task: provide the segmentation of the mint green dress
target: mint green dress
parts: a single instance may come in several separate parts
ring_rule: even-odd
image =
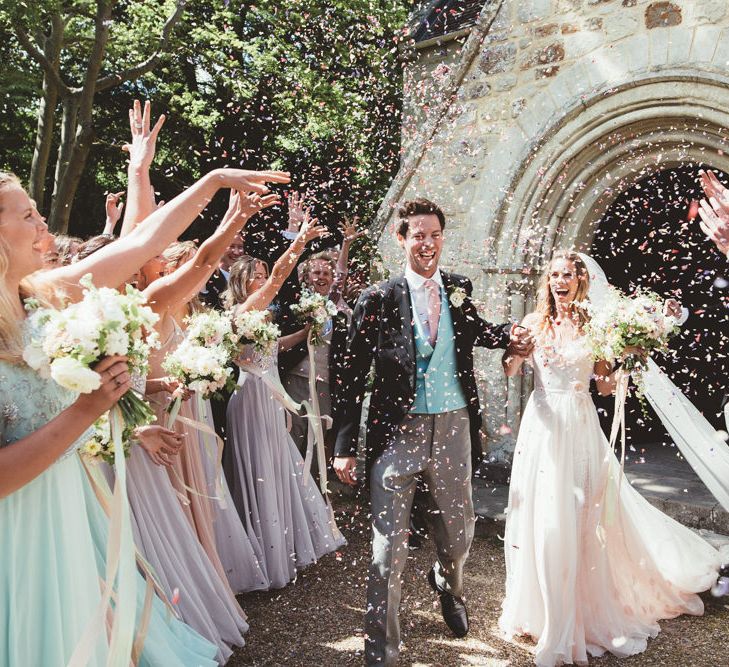
[[[50,467],[24,487],[0,500],[0,665],[11,667],[25,665],[65,667],[99,603],[105,564],[104,560],[108,521],[93,492],[76,450],[81,438]],[[0,361],[0,447],[10,445],[42,427],[76,400],[75,394],[42,377],[25,365],[14,365]],[[160,600],[156,599],[140,663],[144,666],[214,667],[217,648],[170,614]],[[101,633],[90,665],[105,666],[108,648],[106,633]],[[140,579],[137,586],[139,617],[146,585]]]

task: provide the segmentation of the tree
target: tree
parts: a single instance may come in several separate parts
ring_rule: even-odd
[[[411,3],[398,0],[287,0],[251,2],[216,0],[188,0],[170,35],[164,56],[148,71],[93,96],[92,141],[87,143],[87,169],[80,174],[70,221],[74,234],[94,233],[101,224],[104,190],[121,190],[124,174],[121,146],[127,139],[126,111],[135,97],[152,99],[155,114],[165,112],[169,117],[158,143],[158,155],[152,177],[164,200],[206,171],[225,164],[253,167],[278,166],[292,171],[296,188],[308,191],[320,217],[332,222],[344,213],[357,213],[365,219],[375,211],[399,163],[401,72],[399,49]],[[159,51],[163,21],[175,11],[173,0],[119,0],[113,11],[103,66],[96,79],[104,79],[109,73],[127,70]],[[64,84],[84,81],[93,34],[89,0],[67,0],[59,11],[66,19],[65,40],[59,64]],[[23,7],[21,25],[41,51],[50,43],[30,30],[29,25],[43,25],[46,37],[51,34],[51,16],[59,1],[42,0],[42,9]],[[37,149],[39,166],[26,165],[18,173],[31,172],[32,194],[49,208],[41,193],[56,191],[51,174],[39,179],[42,151]],[[51,158],[62,151],[63,105],[59,96],[49,154]],[[35,96],[43,99],[45,71],[33,64]],[[25,104],[26,113],[37,111],[40,126],[43,110],[29,97]],[[205,236],[204,221],[192,235]],[[6,26],[11,26],[10,11],[5,8]],[[214,202],[211,217],[219,214]]]
[[[59,0],[49,0],[45,2],[21,3],[4,3],[0,16],[10,28],[27,55],[42,71],[42,91],[38,110],[34,149],[30,172],[29,191],[41,210],[46,209],[45,195],[47,175],[56,125],[57,107],[61,108],[60,127],[48,225],[54,232],[65,232],[68,228],[71,206],[89,155],[94,134],[93,110],[96,94],[138,78],[155,67],[169,48],[173,31],[183,12],[184,0],[177,0],[172,7],[165,7],[167,14],[153,43],[139,38],[139,29],[154,23],[160,9],[150,2],[131,3],[125,6],[115,0],[65,3]],[[148,46],[146,56],[130,57],[128,47]],[[112,24],[117,24],[119,35],[114,41],[110,40]],[[125,27],[127,20],[131,21],[132,29]]]

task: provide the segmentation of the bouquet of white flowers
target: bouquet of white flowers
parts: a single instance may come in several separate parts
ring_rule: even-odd
[[[291,306],[291,311],[296,315],[298,320],[305,324],[311,323],[310,335],[313,345],[319,345],[323,343],[322,333],[328,320],[336,315],[338,311],[336,305],[326,297],[310,290],[304,289],[298,303]]]
[[[265,355],[269,355],[276,341],[281,335],[280,327],[269,321],[269,311],[250,310],[236,312],[233,317],[233,324],[239,343],[245,343],[252,344],[257,351]]]
[[[233,331],[233,324],[228,314],[213,310],[206,310],[194,314],[186,318],[187,327],[186,334],[187,340],[201,347],[212,347],[221,346],[232,354],[236,349],[239,336]]]
[[[655,351],[667,351],[669,339],[678,331],[678,324],[675,318],[664,314],[664,301],[653,292],[641,289],[631,296],[626,296],[613,286],[608,286],[604,301],[598,309],[588,301],[581,304],[587,311],[590,317],[585,329],[595,359],[613,362],[622,360],[626,370],[633,371],[638,375],[644,364],[644,356],[635,354],[626,354],[627,349],[633,347],[639,348],[648,355]]]
[[[230,351],[223,344],[208,346],[201,345],[194,339],[186,338],[175,350],[168,354],[163,363],[164,370],[172,377],[178,380],[183,386],[199,395],[203,400],[215,397],[220,391],[234,382],[231,370],[228,366],[231,356]]]
[[[99,458],[112,466],[115,462],[115,446],[111,431],[111,425],[108,412],[99,417],[93,426],[93,434],[83,445],[80,449],[81,454],[87,459],[92,460]],[[122,438],[122,443],[124,456],[128,458],[130,453],[132,429],[125,428]]]
[[[84,290],[83,299],[60,310],[49,308],[38,308],[29,303],[32,335],[30,344],[24,349],[23,357],[27,364],[46,377],[52,377],[59,385],[80,393],[89,393],[101,387],[101,377],[91,366],[102,358],[113,355],[127,356],[130,373],[146,374],[150,350],[158,345],[158,337],[153,328],[158,317],[145,303],[145,296],[134,288],[128,285],[124,294],[110,288],[95,288],[88,273],[80,282]],[[118,402],[126,426],[130,428],[149,423],[154,419],[154,414],[145,400],[130,389]]]

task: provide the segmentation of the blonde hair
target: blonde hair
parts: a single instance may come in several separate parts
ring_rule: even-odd
[[[190,260],[196,253],[198,249],[198,245],[193,241],[178,241],[171,244],[163,251],[162,255],[166,268],[170,273],[175,271],[183,264]],[[197,294],[188,301],[188,306],[190,313],[201,312],[205,307]]]
[[[2,233],[3,193],[13,187],[23,188],[20,181],[13,173],[0,171],[0,360],[16,364],[22,363],[23,341],[21,323],[18,319],[15,306],[17,294],[12,294],[7,290],[4,279],[10,267],[11,257],[11,250],[5,240]],[[31,297],[40,298],[38,292],[30,279],[26,278],[20,282],[19,294],[21,299],[26,299]]]
[[[338,256],[336,252],[328,250],[324,250],[314,254],[307,258],[305,261],[301,262],[297,268],[297,274],[300,282],[308,287],[309,281],[309,275],[312,265],[316,261],[322,261],[327,262],[330,266],[332,275],[334,278]]]
[[[249,296],[247,291],[246,284],[254,276],[256,265],[264,265],[268,274],[268,264],[262,260],[248,256],[244,256],[236,261],[231,267],[228,283],[228,287],[221,295],[223,305],[227,308],[231,308],[238,304],[244,303]]]
[[[569,304],[570,314],[576,315],[577,324],[580,329],[589,321],[589,317],[585,309],[577,304],[586,300],[589,289],[589,273],[578,253],[568,250],[557,250],[553,255],[540,281],[535,312],[538,318],[538,330],[542,333],[552,329],[552,324],[557,315],[556,304],[550,286],[550,275],[553,264],[558,260],[564,260],[572,262],[575,266],[577,277],[579,282],[573,302]]]

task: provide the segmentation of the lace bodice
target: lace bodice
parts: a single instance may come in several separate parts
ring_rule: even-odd
[[[234,362],[244,371],[248,371],[257,374],[265,374],[278,373],[277,365],[278,343],[275,343],[271,352],[266,355],[257,350],[253,344],[246,344],[241,347],[239,356]]]
[[[534,369],[535,389],[546,392],[562,392],[566,391],[585,393],[589,392],[590,381],[593,374],[594,362],[585,337],[581,337],[574,340],[558,343],[549,337],[538,342],[531,357],[530,362]]]
[[[0,446],[8,445],[27,436],[45,425],[73,403],[78,397],[77,393],[62,387],[50,378],[45,378],[24,364],[16,365],[0,360]],[[71,453],[88,438],[91,428],[74,443],[69,448],[62,458]]]

